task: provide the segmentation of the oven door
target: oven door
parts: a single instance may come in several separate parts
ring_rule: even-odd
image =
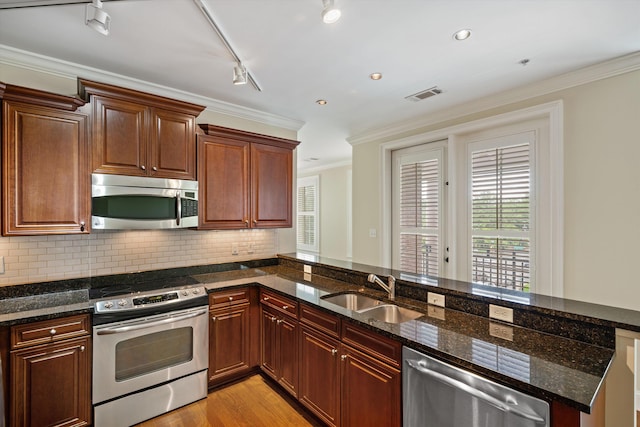
[[[205,306],[93,327],[93,403],[96,404],[143,389],[161,384],[208,368],[208,306]]]

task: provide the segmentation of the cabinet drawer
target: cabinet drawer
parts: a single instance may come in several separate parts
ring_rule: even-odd
[[[249,295],[249,288],[243,288],[241,289],[236,289],[225,291],[211,293],[209,296],[210,309],[215,309],[231,305],[241,304],[250,302]]]
[[[393,366],[401,367],[402,347],[401,343],[376,333],[343,321],[342,326],[342,342],[381,360]]]
[[[279,311],[292,317],[297,318],[297,303],[295,300],[273,293],[266,291],[261,291],[260,302]]]
[[[86,335],[90,334],[90,324],[89,315],[80,315],[48,320],[13,326],[11,329],[11,350],[15,349],[42,344],[50,343],[69,338]]]
[[[300,321],[314,328],[331,336],[338,338],[340,333],[340,320],[338,317],[313,308],[305,304],[301,304],[300,309]]]

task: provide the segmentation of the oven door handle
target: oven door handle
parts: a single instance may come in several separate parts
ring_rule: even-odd
[[[450,377],[428,368],[418,361],[407,359],[404,361],[412,368],[420,372],[452,387],[463,391],[505,412],[509,412],[513,414],[531,421],[537,424],[544,424],[545,420],[536,414],[528,413],[517,409],[485,392],[471,386],[463,382]]]
[[[134,325],[129,326],[125,326],[110,328],[101,329],[97,331],[97,335],[105,335],[121,333],[138,330],[149,328],[165,324],[184,320],[199,316],[207,313],[208,309],[207,309],[183,315],[175,316],[159,320],[154,320],[149,322],[143,323],[138,323]]]

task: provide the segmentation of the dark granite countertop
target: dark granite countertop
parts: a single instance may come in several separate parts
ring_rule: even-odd
[[[168,274],[166,280],[174,280],[178,287],[205,286],[208,291],[252,284],[256,284],[288,295],[398,340],[404,345],[535,396],[549,400],[558,400],[584,412],[589,412],[614,355],[613,349],[522,327],[493,322],[484,317],[456,310],[434,307],[415,299],[399,296],[395,303],[423,312],[423,317],[400,324],[391,324],[369,319],[366,315],[349,310],[323,300],[326,295],[348,291],[362,292],[383,300],[387,294],[370,288],[318,275],[308,275],[300,271],[271,263],[241,268],[217,269],[183,269],[180,274]],[[0,324],[6,325],[83,312],[92,312],[92,304],[87,289],[77,289],[65,282],[61,291],[35,294],[29,292],[0,299]],[[188,274],[189,280],[184,281],[184,274]],[[373,273],[384,275],[380,270]]]

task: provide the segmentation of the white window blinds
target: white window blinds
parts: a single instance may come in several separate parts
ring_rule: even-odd
[[[413,153],[403,154],[401,149],[397,154],[396,167],[397,185],[395,189],[396,193],[396,213],[394,235],[395,244],[398,249],[395,255],[395,267],[405,272],[430,275],[440,275],[441,250],[442,184],[442,150],[431,150],[421,153]]]
[[[476,283],[487,284],[512,289],[529,290],[531,282],[531,193],[531,143],[527,141],[514,144],[509,146],[509,141],[490,141],[471,145],[470,162],[471,194],[471,280]],[[525,135],[514,135],[514,140],[521,140]]]
[[[318,176],[298,178],[297,193],[297,249],[316,252],[319,250],[318,221],[318,197],[319,189],[318,183],[319,181]]]

